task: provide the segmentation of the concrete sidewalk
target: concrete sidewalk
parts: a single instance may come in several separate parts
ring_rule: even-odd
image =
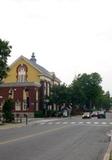
[[[103,160],[110,160],[110,154],[112,151],[112,131],[111,129],[110,133],[106,134],[109,136],[110,140],[109,146],[108,147],[107,152],[106,152],[104,157]]]
[[[111,141],[109,145],[106,153],[103,160],[109,160],[110,158],[110,154],[112,150],[112,143]]]
[[[0,130],[8,129],[13,128],[18,128],[27,126],[40,123],[43,122],[56,121],[60,119],[58,118],[28,118],[28,119],[27,123],[25,118],[21,120],[23,121],[20,123],[19,121],[14,123],[8,123],[0,124]]]
[[[0,124],[0,130],[3,130],[13,128],[19,128],[24,126],[24,124],[22,123],[3,123],[5,124]]]

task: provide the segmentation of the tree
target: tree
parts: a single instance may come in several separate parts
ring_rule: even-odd
[[[4,104],[3,107],[3,116],[7,123],[8,122],[12,122],[13,118],[13,114],[12,114],[14,106],[14,101],[11,99],[7,99]]]
[[[11,53],[12,46],[10,46],[8,41],[3,41],[1,38],[0,41],[0,83],[3,79],[4,77],[5,79],[7,75],[7,71],[9,70],[9,68],[7,64],[7,58],[10,57],[10,53]]]
[[[74,78],[74,80],[70,86],[69,85],[71,92],[71,102],[75,108],[76,105],[77,106],[79,106],[80,107],[85,105],[86,98],[85,94],[82,89],[80,82],[78,79],[79,75],[78,74],[78,78],[77,76],[75,80]]]
[[[51,90],[51,94],[52,93],[50,97],[50,103],[54,104],[52,103],[54,103],[58,105],[62,105],[62,104],[67,102],[67,97],[68,93],[67,95],[68,91],[67,93],[67,88],[65,84],[60,84],[62,85],[54,85]]]
[[[91,110],[94,106],[95,106],[97,97],[101,95],[103,91],[102,92],[102,87],[100,86],[101,80],[102,82],[101,76],[97,73],[96,72],[91,74],[87,74],[85,73],[81,75],[80,73],[75,79],[74,79],[71,85],[71,87],[73,91],[73,97],[74,103],[78,104],[79,106],[82,105],[86,107],[86,108]]]
[[[109,110],[111,106],[111,99],[109,91],[108,91],[104,93],[99,97],[98,97],[96,106],[98,109],[101,108],[107,110]]]
[[[101,85],[102,79],[99,73],[94,72],[96,73],[87,74],[85,73],[81,75],[81,74],[75,77],[70,86],[67,86],[64,84],[58,86],[54,86],[52,89],[52,94],[50,97],[50,101],[52,104],[54,103],[58,105],[63,105],[61,104],[65,103],[65,105],[72,104],[72,107],[75,108],[75,107],[81,109],[81,110],[85,109],[88,110],[92,110],[95,108],[99,109],[102,108],[109,109],[110,105],[110,96],[109,92],[104,93],[104,92]]]

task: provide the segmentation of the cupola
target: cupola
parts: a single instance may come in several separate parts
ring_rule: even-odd
[[[36,64],[36,62],[35,53],[33,51],[30,61],[35,64]]]

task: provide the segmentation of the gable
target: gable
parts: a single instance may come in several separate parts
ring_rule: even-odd
[[[26,70],[26,77],[28,82],[40,82],[39,76],[41,73],[40,71],[31,64],[30,64],[28,60],[23,57],[22,56],[14,62],[10,67],[10,72],[9,70],[8,75],[6,79],[4,79],[4,83],[8,83],[17,82],[18,78],[18,70],[19,66],[25,66]]]

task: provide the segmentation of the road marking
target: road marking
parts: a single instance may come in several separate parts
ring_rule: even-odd
[[[91,122],[86,122],[86,124],[91,124]]]
[[[79,122],[79,124],[83,124],[85,122]]]
[[[99,124],[99,122],[94,122],[94,124]]]
[[[68,124],[68,122],[63,122],[63,124]]]
[[[14,142],[21,140],[26,139],[37,136],[41,135],[55,131],[57,131],[67,127],[69,125],[65,125],[65,126],[60,127],[48,130],[44,131],[45,132],[36,133],[28,135],[22,137],[16,138],[9,140],[5,140],[7,141],[0,142],[0,145],[3,145]]]
[[[100,123],[103,124],[104,124],[104,125],[108,123],[104,122]]]
[[[46,122],[43,122],[39,124],[43,125],[46,124],[44,123]]]
[[[76,122],[71,122],[71,124],[76,124]]]
[[[54,124],[61,124],[61,122],[57,122]]]
[[[96,122],[98,121],[93,122],[89,121],[85,122],[82,121],[78,122],[73,122],[75,121],[69,122],[66,121],[62,122],[43,122],[39,124],[41,125],[50,124],[48,125],[57,124],[55,125],[61,124],[65,124],[63,125],[68,124],[75,124],[79,125],[83,124],[87,125],[85,124],[91,125],[89,124],[94,125],[112,125],[112,122],[107,122],[109,123],[105,122]]]
[[[50,125],[54,123],[52,122],[48,122],[49,125],[50,123]]]

